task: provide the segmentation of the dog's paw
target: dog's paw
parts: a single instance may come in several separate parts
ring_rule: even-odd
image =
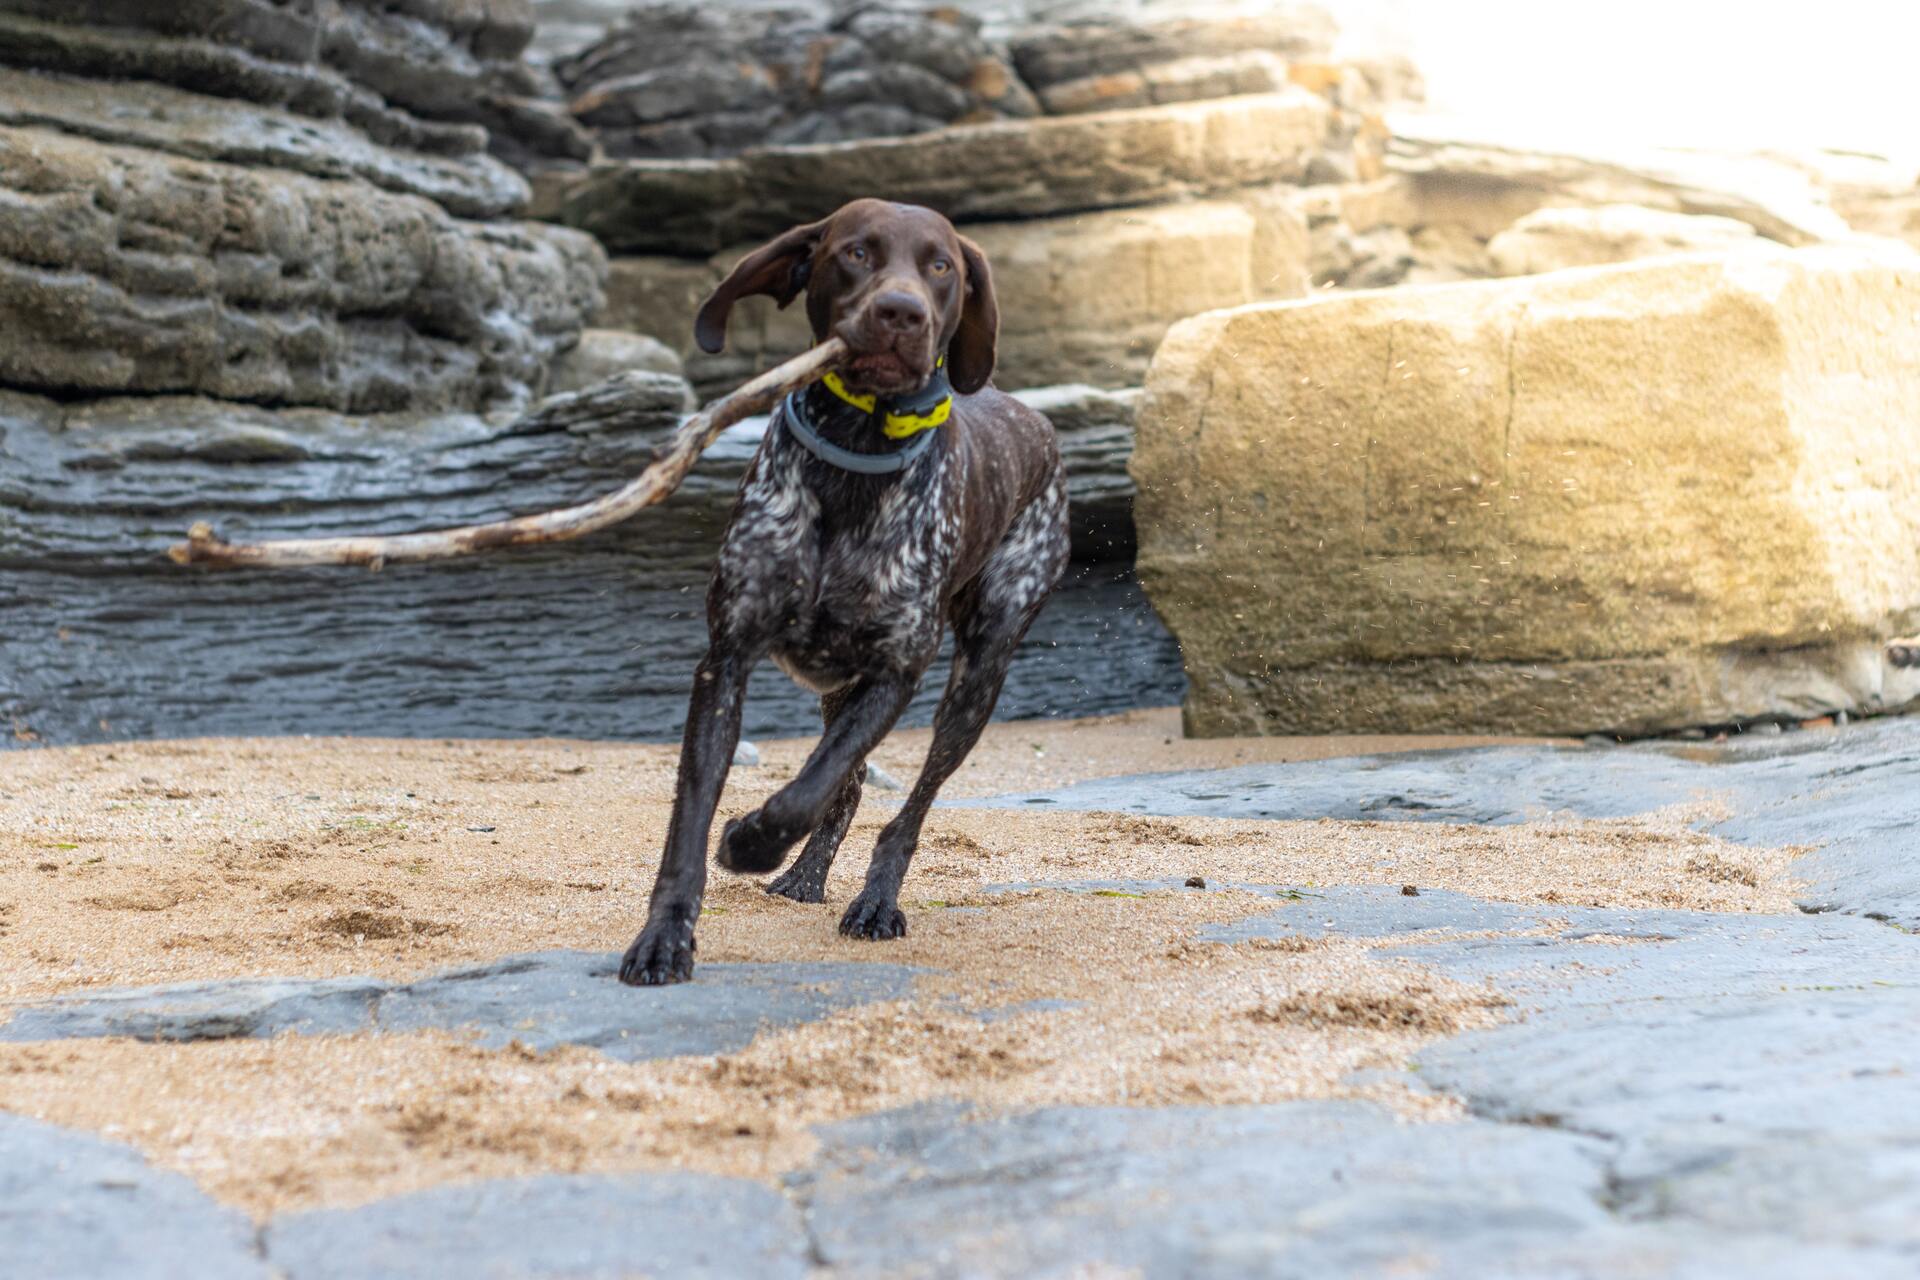
[[[624,955],[619,974],[622,983],[634,986],[658,986],[688,981],[692,975],[696,945],[691,921],[671,920],[648,924]]]
[[[717,861],[724,869],[743,874],[763,874],[778,869],[799,835],[775,829],[760,809],[741,818],[730,820],[724,828],[717,853]]]
[[[849,905],[839,924],[839,932],[849,937],[873,940],[888,940],[903,937],[907,931],[906,918],[892,898],[875,895],[864,889]]]
[[[822,903],[825,899],[824,873],[814,873],[802,860],[766,886],[765,893],[786,897],[798,903]]]

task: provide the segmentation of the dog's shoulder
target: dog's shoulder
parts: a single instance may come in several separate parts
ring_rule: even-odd
[[[989,384],[971,395],[955,395],[954,415],[960,425],[971,431],[1006,432],[1011,438],[1053,442],[1055,433],[1051,420],[1047,416],[1018,399]]]

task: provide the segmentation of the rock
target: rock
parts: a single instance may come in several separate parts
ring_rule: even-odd
[[[1325,101],[1301,89],[1281,93],[1125,111],[953,127],[919,137],[752,151],[725,160],[599,164],[577,179],[545,185],[535,195],[539,214],[592,233],[615,253],[702,256],[818,218],[857,193],[885,189],[894,199],[931,206],[962,222],[1024,218],[1171,201],[1302,179],[1329,136],[1331,109]]]
[[[1878,1067],[1914,1053],[1920,990],[1911,980],[1911,940],[1865,920],[1642,913],[1658,918],[1659,940],[1634,947],[1600,974],[1580,973],[1591,951],[1574,939],[1525,948],[1408,947],[1401,954],[1468,982],[1493,977],[1531,1007],[1525,1022],[1465,1036],[1421,1053],[1419,1073],[1430,1085],[1466,1099],[1473,1113],[1498,1119],[1553,1117],[1568,1128],[1615,1142],[1614,1197],[1629,1218],[1669,1216],[1737,1237],[1759,1232],[1829,1246],[1862,1244],[1911,1256],[1920,1245],[1920,1182],[1911,1159],[1920,1089],[1909,1074]],[[1843,1104],[1834,1093],[1835,1080],[1848,1080]]]
[[[1226,55],[1185,58],[1151,65],[1142,69],[1092,76],[1048,86],[1040,95],[1042,105],[1050,114],[1066,114],[1176,103],[1245,94],[1262,94],[1282,91],[1290,84],[1286,61],[1264,50],[1248,50]]]
[[[867,785],[883,791],[896,792],[905,790],[905,784],[875,763],[869,760],[866,765],[865,781]]]
[[[1723,808],[1696,821],[1697,829],[1736,843],[1767,849],[1797,846],[1807,850],[1791,868],[1802,910],[1819,915],[1840,912],[1920,930],[1920,801],[1899,769],[1920,745],[1920,717],[1886,717],[1825,735],[1782,735],[1771,722],[1725,744],[1679,746],[1654,742],[1595,750],[1540,747],[1466,749],[1103,779],[1043,792],[942,802],[955,807],[1046,807],[1048,811],[1090,811],[1282,821],[1322,819],[1505,825],[1560,812],[1588,820],[1634,818],[1690,803],[1709,791]],[[1458,905],[1434,889],[1423,892],[1418,906],[1400,902],[1383,887],[1342,893],[1342,916],[1352,928],[1362,909],[1388,912],[1382,932],[1446,923],[1411,925],[1411,912],[1446,912]]]
[[[572,103],[570,110],[582,122],[599,128],[651,124],[683,116],[747,110],[769,104],[776,96],[776,87],[769,73],[707,57],[657,67],[597,85]]]
[[[992,262],[1002,319],[996,384],[1015,388],[1082,382],[1111,388],[1140,384],[1153,351],[1171,323],[1200,311],[1264,299],[1302,296],[1306,291],[1306,233],[1297,215],[1285,202],[1214,201],[1017,222],[977,224],[966,229]]]
[[[527,204],[528,183],[486,151],[499,113],[538,116],[538,104],[514,104],[540,86],[516,60],[532,29],[525,0],[411,0],[398,4],[267,5],[257,0],[198,0],[158,7],[127,0],[8,0],[0,14],[0,203],[0,385],[86,399],[125,393],[207,395],[233,401],[354,411],[473,410],[526,401],[597,302],[603,255],[586,237],[497,220]],[[504,144],[523,153],[533,143],[523,133]]]
[[[546,951],[452,972],[393,989],[377,1007],[378,1028],[398,1032],[455,1027],[477,1031],[477,1044],[497,1048],[516,1040],[540,1052],[564,1044],[585,1045],[618,1061],[633,1062],[662,1057],[738,1052],[765,1028],[797,1025],[855,1005],[904,997],[911,989],[914,971],[898,965],[847,963],[701,965],[701,982],[674,987],[669,998],[638,1003],[617,979],[619,956]]]
[[[379,130],[452,138],[445,125],[481,126],[478,144],[523,164],[584,160],[591,151],[587,134],[540,98],[540,79],[518,60],[532,33],[531,8],[524,0],[417,0],[388,6],[357,2],[289,7],[252,0],[194,0],[160,7],[137,0],[8,0],[0,62],[104,79],[149,79],[215,95],[290,106],[304,114],[345,116],[362,129],[377,119]]]
[[[1116,388],[1140,383],[1153,350],[1172,322],[1199,311],[1307,292],[1308,233],[1287,187],[1246,190],[1233,199],[1008,222],[976,223],[965,227],[993,263],[1002,321],[994,382],[1005,389],[1080,383]],[[607,304],[597,323],[654,335],[681,352],[690,378],[703,395],[716,396],[813,345],[803,307],[776,308],[770,299],[748,299],[735,309],[724,352],[710,356],[693,344],[692,319],[709,291],[751,246],[742,245],[703,262],[671,257],[620,258],[611,267]]]
[[[1008,42],[1015,66],[1026,83],[1043,95],[1057,86],[1099,77],[1125,75],[1192,58],[1230,58],[1251,50],[1288,59],[1327,54],[1338,32],[1328,13],[1312,5],[1270,2],[1195,10],[1193,6],[1155,5],[1129,17],[1130,21],[1095,20],[1033,26],[1014,34]]]
[[[1886,462],[1906,455],[1896,433],[1920,411],[1920,258],[1838,248],[1660,261],[1459,287],[1400,290],[1218,312],[1177,325],[1158,352],[1147,386],[1133,462],[1142,582],[1182,643],[1189,677],[1186,722],[1194,734],[1385,731],[1649,734],[1679,727],[1896,708],[1920,690],[1887,664],[1881,647],[1920,605],[1920,475]]]
[[[205,518],[231,536],[330,536],[365,530],[465,524],[558,505],[616,487],[639,470],[680,422],[690,395],[684,380],[661,373],[628,372],[616,384],[549,398],[524,415],[404,414],[348,418],[323,411],[274,410],[187,397],[111,398],[69,405],[0,391],[0,450],[10,463],[0,478],[0,557],[25,570],[127,570],[150,566],[193,520]],[[740,463],[718,450],[669,501],[683,520],[720,505],[737,485]],[[218,582],[260,582],[259,576],[202,575],[205,591]]]
[[[1920,160],[1910,157],[1900,161],[1856,152],[1827,151],[1810,153],[1769,154],[1768,159],[1788,165],[1805,174],[1828,195],[1833,208],[1853,230],[1862,234],[1901,240],[1920,248]]]
[[[151,1042],[188,1042],[245,1038],[270,1039],[279,1034],[350,1034],[370,1027],[375,1007],[385,990],[384,984],[366,979],[345,978],[303,981],[290,979],[244,979],[103,992],[20,1008],[0,1028],[0,1041],[21,1042],[76,1038],[122,1037]]]
[[[573,117],[595,130],[611,156],[655,159],[723,157],[764,145],[785,146],[920,133],[949,123],[1035,115],[1038,109],[1031,95],[979,34],[978,23],[955,9],[866,4],[825,12],[801,8],[727,9],[668,4],[635,6],[606,36],[553,65],[573,98]]]
[[[289,1280],[404,1280],[427,1275],[502,1275],[599,1280],[631,1275],[641,1260],[649,1273],[702,1280],[747,1276],[800,1280],[809,1273],[806,1237],[798,1212],[779,1191],[752,1180],[675,1171],[509,1178],[444,1186],[345,1209],[323,1209],[277,1216],[263,1233],[264,1253]]]
[[[765,1027],[797,1025],[854,1005],[900,998],[910,991],[915,970],[886,964],[706,964],[699,983],[674,987],[669,995],[640,1002],[617,979],[619,956],[553,951],[514,956],[398,985],[368,979],[248,980],[93,992],[22,1006],[0,1029],[0,1041],[26,1042],[118,1036],[181,1042],[366,1031],[405,1033],[431,1029],[461,1031],[486,1048],[501,1048],[514,1041],[541,1052],[563,1045],[586,1045],[618,1061],[737,1052]]]
[[[1619,152],[1535,149],[1522,138],[1450,134],[1442,124],[1411,117],[1396,120],[1387,160],[1389,170],[1411,178],[1421,225],[1458,225],[1485,240],[1537,209],[1557,205],[1601,206],[1622,204],[1680,213],[1722,216],[1748,223],[1762,237],[1797,246],[1850,238],[1850,228],[1831,208],[1818,184],[1804,170],[1765,156],[1653,150]]]
[[[548,394],[560,394],[585,390],[619,374],[630,372],[654,373],[679,378],[682,372],[680,356],[664,343],[646,335],[606,329],[587,329],[582,332],[578,344],[558,358],[550,371]],[[690,387],[681,402],[690,413],[695,406]]]
[[[0,722],[48,743],[261,733],[678,739],[691,673],[707,643],[702,597],[733,495],[765,421],[730,428],[662,508],[583,541],[381,572],[182,573],[163,554],[199,518],[236,539],[404,531],[490,520],[587,500],[632,480],[679,421],[687,384],[662,374],[625,373],[623,381],[652,387],[652,400],[581,393],[551,397],[526,415],[400,414],[347,418],[322,410],[275,410],[188,397],[111,398],[67,404],[3,391],[0,395]],[[1106,712],[1174,702],[1181,690],[1177,654],[1124,563],[1075,566],[1016,658],[999,710],[1009,716]],[[744,729],[754,739],[818,733],[818,699],[769,669],[755,678]],[[926,724],[942,685],[930,680],[904,720]]]
[[[13,207],[0,236],[0,384],[67,395],[186,393],[281,405],[308,405],[352,411],[481,407],[526,396],[543,379],[546,364],[597,304],[602,257],[590,240],[562,229],[459,222],[430,201],[369,186],[184,159],[149,150],[101,144],[42,129],[0,127],[0,195]]]
[[[189,92],[156,83],[104,83],[0,68],[0,124],[55,129],[101,141],[156,150],[187,158],[282,168],[324,178],[359,178],[385,190],[427,197],[457,216],[484,219],[518,211],[530,197],[525,179],[480,149],[448,154],[436,144],[414,149],[380,143],[345,119],[314,118],[284,108]]]
[[[1087,559],[1130,557],[1136,544],[1132,513],[1133,483],[1126,466],[1134,445],[1134,418],[1140,394],[1139,389],[1112,391],[1082,385],[1069,385],[1021,390],[1014,397],[1047,416],[1053,423],[1065,466],[1069,489],[1071,529],[1076,558]]]
[[[254,1229],[241,1212],[218,1204],[181,1173],[155,1169],[128,1146],[17,1115],[0,1112],[0,1239],[6,1240],[7,1270],[22,1276],[107,1275],[135,1280],[166,1280],[188,1274],[208,1280],[264,1280],[272,1273],[254,1249]]]
[[[1506,276],[1536,274],[1565,268],[1606,264],[1680,253],[1738,249],[1763,243],[1750,224],[1729,218],[1664,212],[1631,205],[1610,205],[1591,208],[1547,208],[1530,214],[1493,238],[1487,249],[1495,275]]]
[[[1700,1224],[1649,1205],[1643,1215],[1616,1217],[1607,1208],[1615,1150],[1603,1141],[1545,1124],[1503,1124],[1472,1117],[1448,1124],[1409,1124],[1376,1105],[1345,1101],[1238,1107],[1051,1108],[975,1119],[952,1107],[920,1106],[825,1127],[822,1158],[795,1177],[819,1263],[832,1274],[879,1277],[900,1267],[890,1242],[908,1238],[941,1263],[936,1274],[1375,1277],[1389,1275],[1482,1276],[1739,1275],[1784,1280],[1813,1273],[1896,1277],[1911,1268],[1898,1215],[1906,1206],[1898,1174],[1869,1189],[1856,1174],[1839,1184],[1859,1190],[1887,1224],[1842,1240],[1796,1219],[1792,1234]],[[1903,1168],[1897,1142],[1878,1146],[1878,1157]]]
[[[732,762],[735,767],[755,767],[761,764],[761,754],[756,745],[749,741],[742,739],[737,744],[734,751]]]

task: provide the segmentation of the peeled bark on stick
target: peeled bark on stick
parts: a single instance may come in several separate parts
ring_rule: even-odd
[[[625,487],[582,505],[497,522],[409,534],[271,541],[254,544],[225,543],[204,521],[191,527],[187,542],[173,545],[168,554],[175,563],[231,567],[299,567],[321,565],[358,565],[377,570],[387,564],[447,559],[498,548],[570,540],[610,527],[667,498],[681,484],[701,454],[728,427],[749,416],[767,411],[780,397],[819,378],[849,353],[841,339],[833,338],[755,378],[681,425],[663,455]]]

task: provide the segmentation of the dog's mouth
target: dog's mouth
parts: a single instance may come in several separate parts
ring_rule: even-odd
[[[841,372],[842,378],[853,389],[863,393],[894,394],[917,389],[927,381],[931,371],[918,368],[894,350],[860,353],[846,363]]]

